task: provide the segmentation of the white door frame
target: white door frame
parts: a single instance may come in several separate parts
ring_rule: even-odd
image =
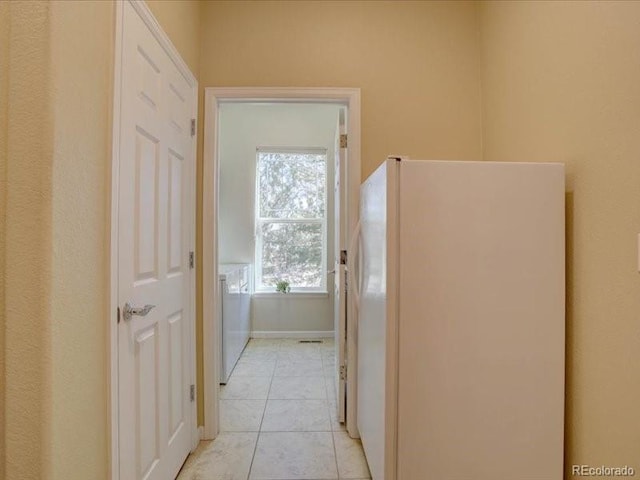
[[[119,381],[118,368],[118,320],[117,315],[118,301],[118,212],[120,131],[121,119],[121,94],[124,2],[115,2],[116,13],[113,100],[112,153],[111,178],[110,254],[109,307],[109,360],[108,367],[110,440],[110,472],[109,477],[113,480],[119,480],[118,417],[119,419],[118,390]],[[130,3],[164,50],[174,63],[188,84],[196,93],[192,108],[192,118],[197,119],[197,103],[198,82],[143,0],[125,0]],[[191,314],[188,320],[190,341],[188,355],[190,359],[189,366],[191,383],[195,385],[196,381],[195,335],[195,306],[196,284],[195,269],[191,269],[189,276],[191,285],[189,299]],[[189,182],[193,186],[190,201],[190,250],[195,252],[195,200],[196,183],[195,173],[197,145],[197,135],[192,137],[191,166],[188,172]],[[197,427],[197,404],[194,400],[191,405],[190,425],[192,450],[196,448],[199,441],[199,435]]]
[[[218,196],[219,192],[218,123],[219,106],[221,102],[244,101],[306,103],[328,103],[345,105],[348,111],[347,184],[347,222],[350,239],[358,220],[359,210],[359,189],[361,180],[360,119],[360,88],[297,88],[275,87],[231,87],[227,88],[205,87],[204,121],[202,241],[203,249],[203,307],[204,439],[214,439],[219,431],[218,405],[219,377],[219,357],[217,337],[219,326],[216,311],[219,304],[217,287],[218,267]],[[347,304],[349,318],[348,329],[348,370],[355,373],[357,359],[356,344],[357,334],[355,318],[357,314],[352,295],[348,295]],[[356,422],[356,374],[348,375],[347,430],[352,437],[358,437]]]

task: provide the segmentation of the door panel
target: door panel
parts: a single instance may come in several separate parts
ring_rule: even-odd
[[[153,327],[140,333],[136,338],[136,399],[137,415],[136,429],[138,433],[136,437],[136,448],[140,451],[137,469],[139,478],[144,478],[154,471],[159,459],[159,435],[157,421],[159,414],[158,403],[158,385],[159,367],[157,359],[157,352],[159,348],[157,329],[155,325]]]
[[[136,128],[136,144],[135,161],[136,165],[135,180],[135,214],[134,225],[136,226],[135,247],[137,271],[136,280],[141,281],[157,278],[158,267],[157,262],[157,245],[156,240],[158,201],[158,172],[159,154],[158,141],[141,128]]]
[[[182,314],[182,310],[169,317],[168,323],[169,327],[168,332],[170,349],[169,350],[169,416],[170,438],[174,437],[181,427],[185,419],[182,414],[183,410],[183,401],[182,388],[185,383],[183,372],[183,332],[184,328]]]
[[[183,244],[181,236],[182,214],[182,201],[183,191],[182,187],[183,177],[182,170],[183,159],[174,152],[170,150],[169,155],[169,219],[167,237],[168,235],[169,245],[167,250],[168,256],[168,274],[179,274],[182,270],[182,250]]]
[[[190,324],[193,320],[190,301],[192,287],[189,273],[190,217],[189,181],[193,160],[188,99],[194,100],[195,93],[182,76],[173,62],[129,2],[124,2],[118,202],[118,300],[121,312],[118,328],[119,398],[119,440],[120,480],[167,480],[174,479],[191,446],[190,415],[191,410],[189,358]],[[135,307],[154,306],[146,315],[134,315],[127,319],[123,314],[126,302]]]
[[[150,55],[147,51],[145,46],[138,44],[137,49],[136,63],[138,82],[138,87],[140,98],[152,109],[157,110],[159,102],[161,77],[159,68],[150,57],[155,54]]]

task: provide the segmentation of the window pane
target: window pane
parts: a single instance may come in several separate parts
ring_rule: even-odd
[[[325,209],[325,173],[326,155],[322,154],[294,153],[280,153],[258,152],[259,199],[259,216],[263,218],[323,218]]]
[[[261,225],[262,245],[262,274],[261,283],[264,288],[274,287],[278,281],[284,280],[289,281],[292,287],[320,287],[322,278],[322,225],[318,223],[288,223],[268,222]]]

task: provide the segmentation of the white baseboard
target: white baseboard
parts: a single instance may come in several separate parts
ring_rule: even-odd
[[[198,430],[199,439],[202,440],[204,439],[204,427],[199,425]]]
[[[253,338],[310,338],[334,338],[334,331],[251,331],[250,337]]]

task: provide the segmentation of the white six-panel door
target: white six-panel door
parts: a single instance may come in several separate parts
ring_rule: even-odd
[[[167,53],[129,2],[124,2],[122,37],[121,108],[118,191],[118,303],[120,310],[118,329],[118,432],[119,478],[123,480],[168,480],[174,478],[190,450],[192,436],[190,386],[190,333],[192,288],[189,260],[192,223],[191,205],[193,188],[190,184],[194,158],[191,130],[191,117],[196,91],[186,80]],[[135,307],[153,306],[146,315],[142,312],[127,319],[125,304]]]

